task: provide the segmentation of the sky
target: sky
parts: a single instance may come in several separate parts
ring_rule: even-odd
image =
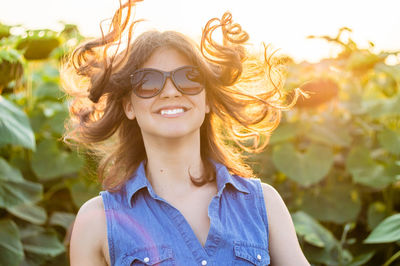
[[[240,0],[145,0],[137,5],[136,18],[145,18],[147,22],[141,22],[135,30],[139,33],[149,29],[168,30],[176,30],[188,35],[197,40],[201,34],[202,29],[209,19],[216,17],[220,18],[226,10],[232,13],[234,22],[240,23],[243,29],[249,33],[251,43],[257,47],[262,47],[262,43],[271,44],[272,49],[279,49],[279,54],[287,54],[298,62],[305,60],[312,62],[316,62],[325,57],[335,56],[338,51],[338,47],[319,39],[306,39],[310,35],[326,35],[335,36],[340,28],[345,26],[352,29],[351,37],[362,48],[368,47],[368,41],[372,41],[375,45],[375,51],[391,51],[400,50],[400,18],[399,14],[400,6],[400,0],[383,0],[379,1],[365,0],[291,0]],[[30,29],[39,29],[48,28],[56,30],[60,30],[61,25],[59,21],[78,25],[82,35],[96,37],[100,35],[99,23],[103,20],[111,17],[119,5],[119,0],[11,0],[0,0],[0,22],[9,25],[21,24]]]

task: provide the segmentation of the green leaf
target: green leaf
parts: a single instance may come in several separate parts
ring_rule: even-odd
[[[42,68],[38,69],[38,73],[43,81],[47,83],[48,82],[59,84],[60,80],[60,73],[57,67],[57,66],[50,64],[45,64]]]
[[[74,222],[75,218],[75,214],[71,213],[63,212],[57,212],[53,213],[50,219],[50,225],[55,225],[63,227],[66,230],[68,230],[72,223]]]
[[[49,101],[40,101],[37,105],[37,107],[43,110],[43,113],[45,117],[49,118],[53,116],[58,112],[65,112],[67,109],[66,105],[63,103],[51,101],[47,100]]]
[[[323,144],[339,146],[345,147],[349,146],[351,142],[351,138],[349,133],[347,129],[343,126],[331,121],[330,121],[323,124],[315,123],[312,125],[311,130],[307,133],[307,137],[315,141],[319,142]]]
[[[389,115],[400,115],[400,93],[396,96],[385,99],[379,99],[365,100],[361,102],[361,109],[366,112],[367,112],[370,117],[374,118],[378,118]]]
[[[367,222],[368,226],[371,230],[377,226],[381,221],[385,219],[386,215],[386,206],[383,202],[377,201],[369,205],[367,213]]]
[[[4,48],[0,50],[0,63],[4,62],[2,61],[7,61],[11,63],[20,62],[22,62],[22,56],[17,50],[7,47],[5,48],[1,47]]]
[[[70,190],[73,201],[74,202],[76,207],[80,207],[81,206],[88,200],[98,195],[101,189],[99,188],[98,184],[94,183],[89,183],[83,182],[80,180],[76,182],[72,182],[68,183],[68,186]]]
[[[69,114],[67,110],[63,110],[65,111],[60,111],[55,114],[55,115],[48,119],[48,123],[50,127],[53,131],[54,132],[60,135],[61,135],[64,133],[65,129],[64,123]]]
[[[15,216],[21,219],[25,220],[34,224],[44,224],[47,218],[47,214],[44,208],[42,207],[31,204],[21,204],[11,207],[7,208],[8,211]]]
[[[298,235],[303,237],[306,242],[302,247],[305,254],[307,258],[312,262],[318,262],[324,265],[337,265],[338,257],[338,252],[342,252],[343,262],[349,261],[353,260],[351,254],[348,250],[339,251],[339,243],[332,233],[321,225],[314,219],[310,216],[304,212],[299,211],[291,215],[295,226],[296,232]]]
[[[4,97],[0,96],[0,146],[7,144],[19,145],[33,150],[35,149],[35,139],[34,134],[29,123],[28,118],[25,113],[12,103],[5,99]]]
[[[9,219],[4,220],[0,220],[0,265],[14,266],[18,266],[23,259],[24,255],[23,248],[22,244],[20,240],[20,236],[18,228],[14,222]]]
[[[303,237],[305,241],[317,247],[324,248],[327,250],[331,250],[338,245],[338,242],[330,231],[325,228],[316,221],[316,220],[306,213],[301,211],[297,211],[297,212],[291,215],[292,217],[296,232],[299,236]]]
[[[347,158],[346,165],[347,169],[352,175],[354,181],[365,185],[379,189],[383,189],[390,184],[395,181],[395,176],[388,170],[392,169],[378,163],[371,158],[369,150],[366,148],[361,146],[357,146],[352,148]]]
[[[399,155],[400,153],[400,134],[396,133],[396,132],[386,128],[383,131],[379,132],[377,136],[379,141],[380,145],[386,149],[391,153]]]
[[[39,132],[43,134],[44,131],[48,131],[52,134],[55,133],[61,136],[65,131],[64,124],[69,115],[67,106],[58,102],[49,101],[45,101],[41,100],[36,106],[37,108],[33,110],[30,114],[30,121],[33,128],[35,132]]]
[[[64,252],[65,248],[63,244],[58,240],[57,234],[53,231],[49,230],[44,230],[46,229],[33,225],[29,225],[29,226],[21,230],[21,235],[24,251],[28,252],[37,256],[45,256],[54,257]]]
[[[359,255],[352,260],[350,264],[346,265],[349,266],[359,266],[366,265],[367,262],[374,256],[375,252],[376,251],[370,251],[370,252],[363,254]]]
[[[18,169],[11,167],[4,159],[0,158],[0,207],[8,208],[20,204],[28,203],[32,203],[36,202],[42,198],[42,193],[43,189],[41,184],[34,183],[23,179],[21,174]]]
[[[330,148],[328,147],[315,144],[311,144],[305,153],[298,152],[293,145],[289,143],[286,143],[281,145],[276,145],[273,150],[273,161],[277,168],[291,179],[303,186],[309,186],[317,183],[325,177],[329,171],[333,163],[333,154]]]
[[[14,182],[20,181],[24,181],[24,179],[21,174],[19,170],[15,168],[8,164],[8,162],[4,160],[4,159],[0,157],[0,180],[3,181],[16,181]]]
[[[56,142],[49,139],[44,140],[38,145],[37,150],[32,156],[31,166],[34,172],[38,177],[39,179],[44,181],[53,179],[64,175],[75,174],[79,171],[83,164],[82,160],[76,153],[72,152],[68,152],[59,148]]]
[[[385,243],[394,242],[400,240],[400,213],[399,213],[389,217],[384,220],[377,226],[375,228],[370,234],[363,242],[364,243]]]
[[[35,132],[43,132],[43,127],[44,129],[47,122],[47,118],[44,115],[41,109],[36,108],[30,112],[29,117],[32,128],[34,131]]]
[[[355,221],[361,209],[361,203],[359,193],[351,185],[345,184],[338,184],[334,186],[326,186],[319,189],[317,194],[305,193],[301,209],[320,221],[333,222],[339,224],[343,224],[347,222]]]
[[[286,141],[294,138],[300,134],[305,130],[304,126],[303,124],[302,126],[300,122],[297,122],[293,123],[284,123],[280,124],[278,128],[273,132],[269,141],[269,144],[274,144]]]
[[[34,91],[34,96],[38,99],[51,99],[56,100],[60,99],[63,95],[63,94],[59,87],[59,84],[54,82],[45,82],[37,87]]]

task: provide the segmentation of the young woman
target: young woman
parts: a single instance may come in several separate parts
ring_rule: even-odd
[[[70,245],[70,265],[309,265],[300,248],[289,212],[277,191],[253,176],[249,167],[243,163],[238,147],[251,151],[263,149],[266,137],[279,123],[281,109],[289,108],[292,103],[285,105],[281,79],[269,58],[260,59],[247,53],[244,47],[249,37],[238,24],[233,24],[230,13],[225,13],[222,19],[211,19],[204,28],[200,48],[185,35],[172,31],[163,32],[153,31],[145,32],[131,42],[132,25],[128,23],[133,2],[129,1],[116,12],[110,32],[102,38],[82,44],[74,53],[63,71],[66,91],[74,97],[71,106],[71,128],[66,137],[101,153],[99,173],[104,189],[99,196],[88,201],[80,208],[74,224]],[[110,52],[110,47],[121,42],[123,34],[127,29],[129,46],[117,55]],[[223,34],[223,45],[213,41],[212,32],[221,27]],[[249,139],[253,139],[254,148],[248,148]]]

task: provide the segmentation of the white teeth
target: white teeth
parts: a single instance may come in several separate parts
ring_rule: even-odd
[[[172,114],[183,113],[184,111],[184,109],[182,108],[178,108],[180,109],[173,109],[165,110],[161,110],[161,115],[168,114],[168,115]]]

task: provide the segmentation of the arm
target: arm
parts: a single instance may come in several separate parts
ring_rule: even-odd
[[[108,265],[107,261],[109,261],[108,256],[107,235],[107,231],[105,214],[101,197],[98,196],[86,202],[80,209],[76,217],[73,227],[70,245],[70,265],[74,266],[77,265],[85,265],[89,266],[93,265]]]
[[[263,192],[267,213],[269,229],[269,245],[270,249],[271,265],[294,265],[298,266],[303,265],[310,265],[306,259],[302,251],[298,241],[292,219],[288,210],[284,202],[278,192],[270,185],[262,183]]]

